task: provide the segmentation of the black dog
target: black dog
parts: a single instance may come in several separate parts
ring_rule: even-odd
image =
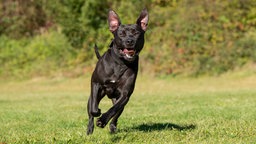
[[[116,132],[117,122],[119,117],[123,111],[125,106],[134,90],[138,69],[139,54],[142,49],[144,45],[144,34],[147,28],[148,20],[148,13],[146,9],[144,9],[137,20],[136,24],[125,25],[121,25],[121,20],[120,22],[118,15],[114,11],[110,10],[108,16],[109,29],[114,34],[114,38],[110,45],[109,49],[105,52],[103,56],[100,55],[95,44],[95,52],[97,56],[98,60],[96,67],[92,75],[91,80],[91,93],[88,102],[88,108],[89,122],[87,131],[87,135],[92,134],[94,127],[94,117],[99,117],[96,123],[98,127],[104,128],[108,122],[112,119],[110,126],[110,132]],[[111,100],[112,98],[113,106],[106,112],[101,115],[101,111],[98,107],[100,101],[106,94]]]

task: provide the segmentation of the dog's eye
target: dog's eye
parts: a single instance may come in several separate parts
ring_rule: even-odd
[[[126,33],[127,32],[123,31],[119,34],[121,37],[125,37],[126,35]]]
[[[137,31],[134,29],[133,28],[131,32],[134,36],[135,35],[139,34],[139,31]]]

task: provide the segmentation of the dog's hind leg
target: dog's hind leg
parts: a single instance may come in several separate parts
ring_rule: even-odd
[[[109,127],[111,133],[115,133],[116,132],[118,119],[122,113],[124,109],[123,107],[122,109],[121,109],[116,113],[112,119],[110,124]],[[117,99],[115,98],[113,98],[112,101],[113,105],[116,103]]]
[[[116,132],[118,119],[122,113],[124,109],[123,107],[122,109],[118,111],[118,112],[113,118],[109,126],[110,131],[111,133],[115,133]]]

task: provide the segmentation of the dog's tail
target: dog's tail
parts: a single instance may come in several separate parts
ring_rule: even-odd
[[[97,59],[100,59],[101,57],[100,53],[99,53],[97,45],[95,44],[94,48]]]

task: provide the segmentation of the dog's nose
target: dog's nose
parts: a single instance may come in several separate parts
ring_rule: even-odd
[[[130,46],[134,45],[134,40],[130,39],[127,39],[126,44]]]

